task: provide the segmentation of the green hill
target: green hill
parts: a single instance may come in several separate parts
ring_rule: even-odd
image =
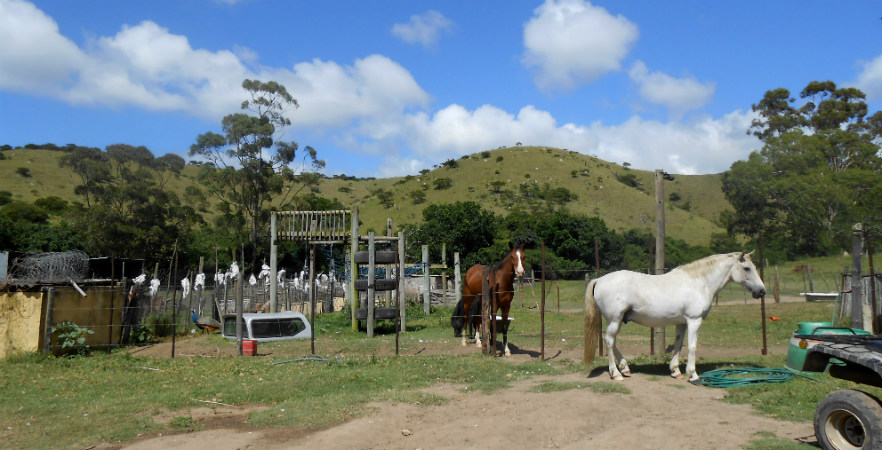
[[[504,148],[467,155],[415,176],[374,179],[354,179],[350,177],[323,178],[314,193],[324,197],[338,200],[348,208],[356,206],[365,229],[384,230],[387,217],[395,224],[418,223],[422,220],[422,211],[428,204],[470,200],[481,203],[486,209],[502,216],[515,207],[556,203],[575,213],[600,216],[612,229],[621,230],[634,228],[655,232],[654,174],[650,171],[636,170],[575,152],[553,148],[524,146]],[[666,234],[693,244],[707,244],[712,233],[725,231],[716,223],[720,212],[731,209],[721,190],[721,176],[716,174],[695,176],[677,175],[675,181],[665,181],[666,213]],[[0,191],[11,191],[14,199],[31,202],[41,197],[56,196],[69,200],[77,200],[73,190],[78,183],[76,176],[57,164],[63,152],[46,150],[14,149],[2,151],[6,159],[0,160]],[[179,193],[194,182],[198,167],[189,165],[168,184]],[[19,168],[27,168],[30,176],[21,176]]]

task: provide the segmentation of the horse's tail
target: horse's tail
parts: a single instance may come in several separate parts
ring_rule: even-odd
[[[460,299],[456,305],[454,309],[453,313],[451,317],[451,325],[454,329],[455,337],[461,337],[464,326],[465,321],[464,316],[464,300]]]
[[[594,279],[587,283],[586,286],[584,305],[584,348],[583,363],[589,365],[593,363],[595,357],[602,325],[600,312],[596,305],[594,291],[598,279]]]

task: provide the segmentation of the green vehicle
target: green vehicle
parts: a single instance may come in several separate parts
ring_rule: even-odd
[[[834,377],[868,385],[882,387],[882,335],[872,335],[863,330],[830,327],[825,323],[805,323],[820,325],[802,327],[794,334],[786,365],[793,369],[805,371],[824,372],[829,366],[829,374]],[[825,450],[861,450],[882,449],[882,401],[870,394],[856,390],[846,389],[831,393],[820,402],[815,412],[814,427],[817,440]]]

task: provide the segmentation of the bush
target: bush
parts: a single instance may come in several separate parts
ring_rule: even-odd
[[[73,322],[66,321],[52,326],[52,333],[59,332],[57,339],[61,344],[62,350],[66,353],[71,353],[74,351],[80,355],[84,355],[90,353],[89,347],[85,343],[87,335],[95,334],[93,330],[79,326]]]

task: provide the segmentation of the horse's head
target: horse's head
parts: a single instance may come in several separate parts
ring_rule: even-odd
[[[510,244],[511,250],[509,254],[510,261],[516,275],[516,276],[521,277],[523,276],[525,271],[523,262],[525,261],[524,250],[524,246],[523,244],[517,247]]]
[[[754,298],[760,298],[766,295],[766,290],[762,280],[754,264],[751,259],[753,252],[747,253],[741,252],[737,257],[735,264],[733,264],[730,274],[732,281],[740,284],[750,291]]]

